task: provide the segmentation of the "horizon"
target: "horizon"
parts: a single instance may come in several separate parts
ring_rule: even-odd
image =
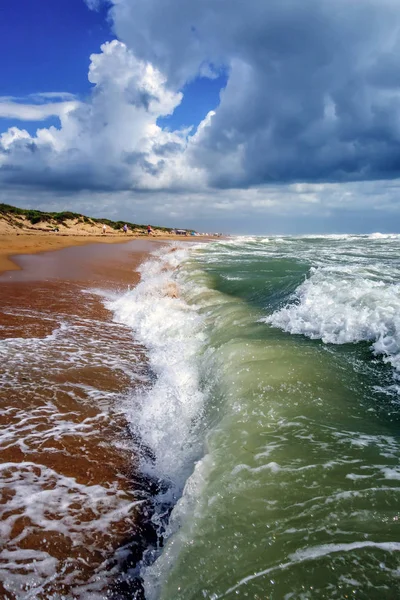
[[[236,237],[270,237],[272,238],[279,237],[345,237],[349,236],[358,237],[367,236],[365,237],[378,236],[400,236],[400,232],[392,231],[383,232],[378,230],[368,232],[358,233],[351,231],[342,232],[334,231],[328,233],[310,232],[305,231],[301,233],[287,233],[283,232],[267,233],[254,233],[244,232],[232,233],[228,231],[222,233],[223,236]],[[96,216],[80,213],[75,213],[67,208],[60,213],[70,213],[74,215],[82,216],[100,221],[108,221],[122,223],[126,221],[128,225],[145,226],[145,223],[133,223],[128,220],[120,219],[112,220],[105,216],[95,217]],[[14,207],[11,205],[3,204],[3,206],[14,208],[20,208],[23,210],[37,210],[46,214],[46,211],[41,211],[37,209],[32,209],[24,207]],[[195,228],[190,226],[182,229],[199,233],[206,233],[208,232],[199,231]],[[157,228],[164,228],[165,226],[161,224],[156,224],[150,223],[151,226]],[[53,212],[47,212],[51,215],[58,214]],[[181,229],[177,226],[170,229]],[[211,230],[215,233],[218,232]],[[0,212],[0,218],[2,213]]]
[[[7,61],[3,61],[0,88],[0,201],[20,207],[54,212],[68,210],[99,218],[135,222],[159,222],[160,226],[224,232],[234,235],[290,235],[399,233],[400,157],[400,74],[397,64],[400,53],[400,5],[394,0],[361,0],[357,2],[306,0],[300,5],[296,0],[252,0],[244,6],[239,2],[193,1],[182,10],[181,0],[171,0],[167,8],[161,0],[60,0],[56,5],[50,0],[6,2],[1,25],[0,47]]]

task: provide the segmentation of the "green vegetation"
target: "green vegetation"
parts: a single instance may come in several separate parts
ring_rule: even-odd
[[[44,212],[33,209],[22,209],[9,205],[0,203],[0,216],[4,215],[9,218],[23,216],[33,225],[40,223],[49,227],[48,223],[59,224],[67,226],[66,221],[71,220],[75,220],[82,223],[91,224],[98,223],[105,224],[109,227],[115,230],[122,230],[125,222],[130,229],[146,229],[148,225],[142,225],[124,221],[114,221],[107,219],[103,219],[88,217],[84,215],[69,211],[57,212]],[[157,226],[152,226],[153,229],[165,232],[171,232],[172,228]],[[16,220],[14,225],[21,226]]]

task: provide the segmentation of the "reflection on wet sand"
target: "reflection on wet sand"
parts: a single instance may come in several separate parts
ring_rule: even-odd
[[[85,592],[85,598],[112,597],[134,590],[120,570],[134,563],[133,546],[139,548],[147,534],[140,519],[146,502],[146,492],[134,473],[135,459],[133,446],[120,405],[127,391],[136,385],[147,385],[148,375],[143,349],[133,340],[130,328],[112,322],[110,313],[103,306],[101,295],[138,281],[134,269],[152,244],[138,241],[139,249],[132,243],[123,245],[73,248],[40,256],[20,258],[24,270],[2,276],[0,287],[0,512],[1,516],[0,593],[1,598],[49,598],[74,597]]]

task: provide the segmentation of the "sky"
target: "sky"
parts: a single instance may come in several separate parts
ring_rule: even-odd
[[[399,0],[166,0],[2,0],[0,10],[0,202],[47,210],[72,210],[99,217],[228,233],[339,233],[400,232],[400,4]]]

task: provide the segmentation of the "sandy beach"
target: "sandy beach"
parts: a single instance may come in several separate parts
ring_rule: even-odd
[[[105,235],[97,234],[76,235],[72,234],[66,234],[44,233],[39,232],[33,233],[0,233],[0,272],[8,270],[14,270],[19,269],[18,263],[10,258],[15,255],[26,254],[33,254],[75,246],[82,246],[90,244],[119,244],[135,240],[157,240],[158,242],[167,241],[193,241],[193,238],[170,234],[163,235],[159,233],[150,236],[144,235],[135,236],[131,234],[109,233]],[[194,238],[197,241],[211,238]]]
[[[0,274],[0,328],[1,352],[0,384],[1,410],[0,461],[4,486],[0,501],[3,525],[2,536],[8,558],[1,567],[10,576],[0,582],[0,597],[21,598],[21,589],[35,590],[35,598],[47,598],[54,594],[65,594],[69,597],[85,592],[131,594],[137,583],[128,583],[121,574],[123,563],[117,557],[122,546],[127,556],[137,556],[147,534],[142,528],[139,515],[145,501],[134,471],[135,458],[120,404],[129,386],[146,384],[148,376],[144,351],[135,341],[129,328],[112,322],[111,313],[104,307],[102,295],[124,290],[138,282],[137,267],[159,243],[152,240],[140,239],[118,244],[115,238],[100,239],[103,243],[85,240],[69,237],[51,238],[15,236],[10,245],[6,239],[1,240],[2,269],[9,267],[8,253],[12,255],[12,270]],[[18,565],[18,577],[12,565]]]

